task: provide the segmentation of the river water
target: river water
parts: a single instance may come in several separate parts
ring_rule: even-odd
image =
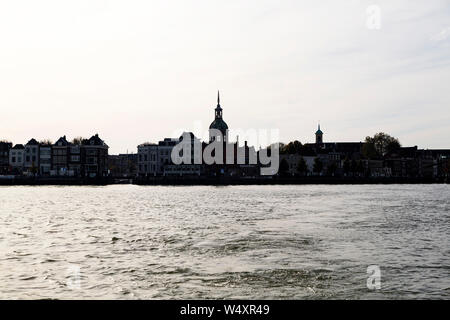
[[[173,187],[161,186],[112,185],[99,187],[67,187],[55,186],[23,187],[0,187],[0,299],[188,299],[203,298],[232,299],[420,299],[450,299],[450,185],[353,185],[237,186],[218,187],[208,186]],[[380,270],[379,282],[381,289],[367,285],[367,268],[374,265]]]

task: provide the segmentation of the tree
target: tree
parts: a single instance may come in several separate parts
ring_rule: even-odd
[[[374,159],[379,157],[379,155],[376,150],[375,145],[372,143],[367,143],[367,142],[365,143],[363,144],[362,151],[364,158],[369,159]],[[366,140],[367,141],[367,138],[371,138],[367,136]]]
[[[297,166],[297,171],[303,175],[306,175],[308,171],[308,168],[306,162],[303,157],[301,157]]]
[[[39,143],[42,145],[51,145],[54,143],[49,139],[43,139],[45,140],[41,140]]]
[[[279,169],[281,174],[287,174],[289,170],[289,165],[286,159],[282,159],[280,163]]]
[[[391,136],[383,132],[379,132],[372,137],[368,136],[365,140],[365,143],[363,147],[363,153],[366,158],[371,159],[378,157],[382,157],[386,155],[395,151],[401,147],[401,145],[398,139]]]
[[[84,140],[86,140],[86,139],[80,136],[79,137],[75,137],[72,141],[72,144],[79,145],[81,145]]]
[[[286,145],[283,146],[283,153],[288,154],[297,154],[301,153],[303,146],[298,140],[294,140],[296,141],[290,142]]]
[[[314,160],[313,171],[319,174],[319,176],[322,171],[323,169],[323,164],[321,160],[317,157]]]

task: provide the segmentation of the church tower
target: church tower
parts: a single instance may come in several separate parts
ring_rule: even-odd
[[[315,134],[316,138],[316,145],[322,145],[323,143],[323,133],[320,128],[320,122],[318,125],[318,129]]]
[[[210,142],[216,141],[227,142],[228,142],[228,127],[222,117],[222,109],[220,105],[220,95],[218,90],[217,103],[217,105],[215,109],[215,119],[211,124],[209,128],[211,130],[209,130]],[[220,131],[221,134],[217,135],[217,131],[216,130]]]

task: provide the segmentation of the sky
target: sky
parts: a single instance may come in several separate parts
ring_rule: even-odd
[[[279,130],[279,141],[313,142],[319,120],[325,141],[363,141],[366,136],[382,131],[398,138],[403,145],[424,148],[450,148],[450,5],[448,0],[331,1],[271,0],[200,0],[126,1],[89,0],[67,1],[0,1],[0,138],[23,144],[31,138],[56,140],[64,134],[69,138],[98,134],[110,147],[110,154],[135,152],[138,144],[174,136],[180,130],[205,132],[213,119],[219,89],[224,120],[232,130]]]

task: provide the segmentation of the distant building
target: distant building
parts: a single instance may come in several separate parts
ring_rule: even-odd
[[[323,172],[328,174],[327,169],[334,164],[336,170],[333,174],[340,175],[344,175],[344,170],[343,166],[345,160],[360,160],[362,154],[363,142],[324,142],[323,137],[324,133],[318,124],[318,129],[315,133],[315,143],[308,143],[304,144],[305,149],[319,158],[323,165]]]
[[[108,145],[96,134],[89,139],[85,139],[76,144],[68,142],[65,135],[57,140],[57,141],[52,147],[52,167],[51,174],[61,176],[94,177],[106,177],[108,174]]]
[[[141,176],[160,175],[164,175],[164,166],[171,164],[171,153],[173,148],[179,141],[178,139],[166,138],[162,141],[159,141],[158,144],[152,143],[145,143],[138,146],[138,174]]]
[[[52,147],[52,167],[51,174],[59,176],[70,175],[74,175],[69,173],[68,164],[69,150],[70,144],[67,140],[65,135],[58,139]]]
[[[248,147],[246,141],[244,146],[239,146],[238,142],[230,143],[228,136],[228,126],[223,119],[223,110],[220,104],[220,96],[218,92],[217,103],[214,120],[209,127],[209,143],[202,142],[191,133],[184,133],[179,139],[167,138],[157,143],[145,143],[138,146],[138,177],[159,176],[200,176],[204,175],[213,176],[255,176],[259,174],[258,158],[258,154],[253,147]],[[191,151],[190,163],[173,163],[171,156],[173,148],[179,144],[183,143],[182,138],[187,135],[190,139],[189,140]],[[209,144],[219,142],[218,148],[222,147],[223,154],[217,163],[207,164],[204,162],[203,155],[205,149]],[[210,156],[215,157],[216,148]],[[179,157],[184,157],[181,153]]]
[[[135,154],[130,154],[108,155],[108,166],[111,176],[119,178],[130,177],[136,177],[138,170],[137,171],[138,161],[138,154],[134,153]]]
[[[4,175],[9,173],[10,164],[10,160],[9,156],[10,150],[12,147],[12,143],[8,142],[0,142],[0,175]]]
[[[81,176],[83,175],[82,160],[83,162],[82,151],[82,145],[71,143],[70,143],[68,147],[68,168],[69,172],[75,176]]]
[[[40,144],[39,149],[39,175],[44,176],[50,175],[50,173],[52,165],[52,146],[49,144]]]
[[[198,139],[192,133],[188,133],[191,138],[191,155],[192,163],[177,165],[173,164],[171,156],[173,148],[182,141],[182,137],[178,138],[167,138],[157,143],[145,143],[138,146],[138,176],[156,176],[160,175],[164,176],[171,175],[199,175],[203,173],[203,166],[200,164],[195,164],[193,160],[195,156],[194,142],[197,142],[202,145]],[[202,147],[196,151],[202,153]],[[201,154],[197,154],[201,158]]]
[[[17,144],[10,150],[9,157],[9,163],[12,168],[12,173],[17,174],[21,174],[23,173],[24,161],[25,147],[21,144]]]
[[[318,126],[318,129],[315,134],[316,138],[315,142],[318,147],[320,147],[323,143],[323,133],[320,128],[320,123]]]
[[[84,152],[85,156],[85,161],[81,163],[81,175],[88,177],[104,177],[108,176],[108,145],[96,134],[89,139],[83,140],[81,148]],[[76,155],[76,153],[72,153],[72,155]]]
[[[217,105],[215,109],[215,118],[213,122],[211,124],[209,128],[209,142],[217,141],[222,142],[228,142],[228,126],[224,120],[223,119],[223,111],[220,105],[220,96],[218,91],[217,104]]]
[[[284,173],[288,173],[290,175],[297,175],[302,174],[308,176],[306,175],[311,175],[313,172],[314,160],[316,157],[316,155],[291,154],[280,154],[279,158],[280,164],[283,160],[287,165],[286,169],[287,168],[288,170]],[[306,166],[306,171],[304,172],[299,172],[298,168],[302,157],[305,162]]]
[[[25,146],[24,157],[24,170],[28,172],[30,174],[37,174],[39,171],[39,144],[34,138],[30,140],[29,140]]]

